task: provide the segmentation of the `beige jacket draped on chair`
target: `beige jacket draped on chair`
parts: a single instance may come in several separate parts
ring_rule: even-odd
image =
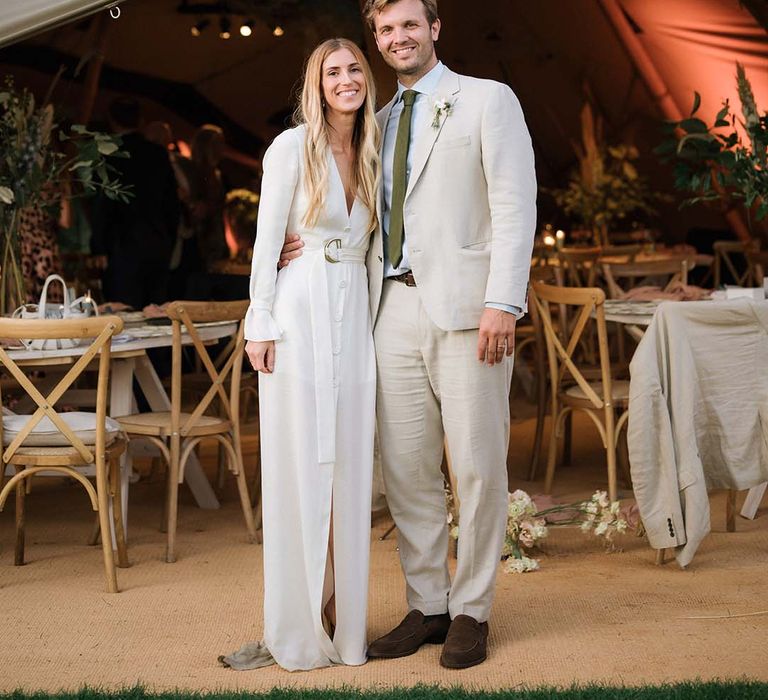
[[[632,360],[629,410],[628,443],[634,492],[651,545],[657,549],[675,547],[677,561],[682,567],[690,563],[701,541],[711,529],[707,489],[748,489],[768,480],[768,303],[740,299],[720,302],[668,302],[660,305]]]

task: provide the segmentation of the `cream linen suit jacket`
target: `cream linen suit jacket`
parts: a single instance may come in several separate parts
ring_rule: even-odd
[[[404,206],[404,224],[410,263],[424,308],[436,326],[445,331],[477,328],[486,301],[527,308],[527,288],[536,217],[536,186],[533,149],[521,108],[513,92],[502,83],[459,75],[446,68],[430,101],[445,99],[453,105],[449,114],[442,117],[437,128],[428,128],[412,144],[412,165]],[[380,225],[374,234],[367,259],[372,320],[376,320],[383,282],[383,233]],[[376,115],[383,133],[394,99]],[[435,113],[429,108],[430,122]]]
[[[633,491],[652,548],[676,548],[676,558],[681,567],[687,566],[710,529],[709,489],[746,489],[768,481],[768,381],[765,370],[768,365],[768,303],[737,299],[728,301],[666,302],[659,306],[632,359],[627,436]]]

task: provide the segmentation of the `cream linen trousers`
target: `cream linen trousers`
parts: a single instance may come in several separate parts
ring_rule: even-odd
[[[512,369],[512,357],[490,368],[476,360],[478,330],[444,331],[433,324],[421,303],[418,288],[385,279],[374,335],[378,373],[377,410],[383,474],[390,510],[398,529],[400,559],[406,580],[408,606],[427,615],[449,612],[452,618],[463,613],[483,622],[489,617],[506,524],[508,482],[506,468],[509,427],[508,395]],[[447,442],[460,503],[457,573],[451,583],[447,563],[448,529],[441,463],[445,436]]]

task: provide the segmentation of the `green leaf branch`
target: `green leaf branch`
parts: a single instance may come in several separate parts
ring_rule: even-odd
[[[725,99],[711,126],[701,119],[695,116],[701,105],[701,96],[695,91],[690,117],[682,120],[666,122],[664,129],[667,138],[654,150],[663,162],[673,164],[674,182],[677,189],[688,194],[682,205],[688,206],[703,202],[720,202],[725,210],[734,206],[734,202],[741,201],[758,222],[768,215],[768,113],[758,111],[751,85],[743,66],[737,62],[736,80],[741,108],[741,118],[733,112],[729,100]]]

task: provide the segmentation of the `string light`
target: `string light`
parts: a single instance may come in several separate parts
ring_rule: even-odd
[[[209,26],[210,22],[208,19],[201,19],[195,24],[191,27],[190,32],[193,37],[199,37],[204,30]]]
[[[273,36],[278,37],[282,37],[284,34],[284,30],[280,25],[276,25],[273,30]]]
[[[248,37],[252,35],[254,20],[248,19],[242,23],[239,30],[240,34],[244,37]]]
[[[230,33],[231,23],[228,17],[222,16],[220,19],[220,30],[219,37],[222,39],[229,39],[231,35]]]

